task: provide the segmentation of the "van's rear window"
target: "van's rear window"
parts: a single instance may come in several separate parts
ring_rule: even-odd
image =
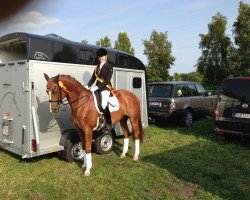
[[[231,98],[238,99],[236,100],[243,101],[250,101],[250,79],[243,78],[241,79],[228,79],[224,81],[223,81],[220,93]]]
[[[172,97],[173,87],[173,85],[169,84],[156,84],[154,85],[149,85],[149,88],[148,93],[149,97],[163,97],[168,98]]]

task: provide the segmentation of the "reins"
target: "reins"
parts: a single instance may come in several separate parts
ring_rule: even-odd
[[[65,104],[64,102],[69,101],[67,100],[63,100],[62,97],[62,90],[63,90],[62,86],[58,83],[56,84],[54,84],[50,89],[51,92],[52,90],[55,86],[56,85],[60,86],[59,87],[59,93],[58,97],[59,96],[57,100],[51,100],[50,98],[49,103],[58,103],[58,106],[62,104],[63,104],[63,106],[67,105],[71,105],[76,102],[85,97],[90,95],[91,94],[86,94],[71,102],[69,102]],[[67,92],[69,92],[68,90]]]
[[[79,98],[69,103],[69,102],[65,104],[63,102],[68,101],[66,100],[62,101],[63,106],[64,104],[64,106],[69,104],[70,105],[71,105],[77,101],[78,101],[83,98],[90,95],[91,94],[87,94],[83,96],[82,96]]]

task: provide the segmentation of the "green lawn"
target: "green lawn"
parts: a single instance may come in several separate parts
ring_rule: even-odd
[[[1,149],[0,154],[0,192],[2,199],[120,199],[250,199],[250,142],[242,142],[238,139],[223,140],[215,137],[212,130],[212,119],[206,118],[195,122],[191,128],[182,128],[171,122],[165,122],[165,124],[151,125],[149,128],[145,129],[144,142],[141,148],[140,160],[137,163],[132,161],[134,150],[134,146],[132,137],[130,141],[131,147],[127,156],[125,159],[119,159],[119,154],[122,149],[123,139],[117,140],[114,151],[106,155],[101,155],[93,154],[93,166],[90,177],[84,177],[81,168],[81,163],[67,163],[55,154],[41,157],[29,160],[23,160]]]

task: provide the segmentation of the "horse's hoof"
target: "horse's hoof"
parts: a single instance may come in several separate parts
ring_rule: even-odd
[[[140,159],[137,157],[133,157],[133,161],[138,161]]]
[[[120,159],[122,159],[126,157],[124,154],[121,154],[120,157]]]
[[[84,172],[84,176],[86,177],[90,176],[90,172]]]

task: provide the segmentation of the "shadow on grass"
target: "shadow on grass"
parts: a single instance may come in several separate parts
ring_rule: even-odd
[[[2,152],[7,155],[17,160],[19,160],[20,163],[32,163],[42,161],[40,160],[51,159],[56,158],[61,161],[68,162],[64,160],[61,155],[57,153],[58,152],[42,155],[36,157],[30,158],[28,158],[22,159],[22,157],[16,154],[4,149],[0,149],[0,152]],[[118,157],[119,157],[122,151],[123,145],[120,143],[119,143],[117,139],[115,141],[113,150],[117,156]],[[81,167],[83,163],[83,159],[79,161],[77,161],[77,165],[78,164],[80,168]],[[94,150],[94,148],[92,148],[92,153],[97,153]],[[120,140],[121,142],[121,138],[117,138]]]
[[[57,153],[52,153],[44,155],[41,155],[36,157],[30,158],[26,158],[24,159],[20,156],[16,154],[11,152],[4,149],[0,149],[0,152],[2,152],[7,155],[17,160],[19,160],[20,163],[29,163],[38,162],[42,160],[49,159],[58,158],[56,159],[63,160],[63,158]]]
[[[153,124],[154,125],[159,128],[169,130],[178,130],[179,133],[187,135],[192,135],[196,137],[202,137],[212,141],[219,142],[231,143],[239,145],[250,148],[250,137],[248,138],[245,137],[243,138],[239,136],[231,136],[225,137],[217,136],[214,131],[213,128],[213,118],[208,116],[203,116],[195,119],[195,120],[191,126],[192,127],[182,127],[175,122],[175,121],[170,119],[164,120],[160,120]]]
[[[221,146],[214,142],[200,141],[202,142],[197,142],[190,145],[184,146],[171,150],[147,156],[142,158],[143,162],[152,163],[160,167],[169,171],[178,178],[187,182],[190,182],[197,185],[204,190],[220,197],[228,199],[250,199],[250,191],[249,187],[250,177],[250,171],[249,164],[250,160],[249,151],[242,147],[238,147],[234,145],[229,145]]]

